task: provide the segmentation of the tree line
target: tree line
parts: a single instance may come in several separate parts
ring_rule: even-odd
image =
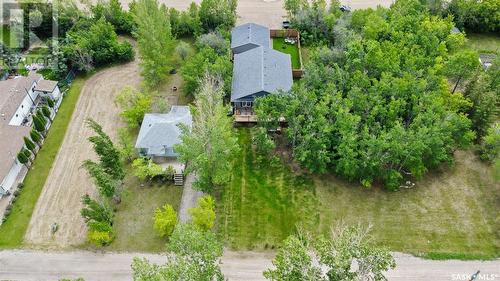
[[[395,190],[443,164],[453,162],[453,151],[469,146],[474,140],[481,138],[484,130],[492,124],[496,102],[495,94],[484,94],[475,90],[465,90],[472,77],[481,76],[496,77],[493,70],[487,74],[480,69],[477,53],[463,49],[465,38],[463,34],[451,34],[453,23],[451,19],[431,16],[426,6],[415,0],[398,0],[389,9],[383,8],[360,10],[339,17],[333,26],[334,36],[327,46],[317,48],[306,67],[304,77],[288,92],[281,92],[257,100],[256,111],[263,127],[272,128],[277,126],[280,117],[287,119],[286,135],[295,159],[310,171],[321,173],[332,171],[345,178],[369,186],[380,182],[388,189]],[[494,93],[499,85],[487,78],[483,85]],[[475,114],[475,110],[486,107],[493,109]],[[477,96],[476,104],[464,95]],[[449,89],[448,80],[453,83],[453,91]]]

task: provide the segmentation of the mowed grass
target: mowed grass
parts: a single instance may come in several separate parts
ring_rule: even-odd
[[[107,249],[111,250],[120,251],[159,252],[164,251],[167,240],[159,236],[153,228],[153,217],[155,209],[166,204],[172,205],[177,212],[178,210],[182,194],[182,187],[176,186],[172,184],[162,184],[158,183],[150,184],[145,184],[141,188],[141,182],[133,175],[133,171],[129,168],[122,195],[122,202],[117,205],[114,222],[114,227],[117,237]]]
[[[0,227],[0,248],[11,248],[21,246],[26,231],[36,203],[38,199],[62,142],[82,88],[88,76],[75,78],[70,88],[68,93],[64,98],[57,115],[49,131],[44,143],[24,181],[24,186],[14,205],[8,218]]]
[[[239,249],[265,249],[265,245],[279,245],[280,241],[295,230],[295,225],[301,225],[314,234],[322,233],[327,234],[331,228],[339,223],[372,225],[375,242],[394,251],[400,251],[435,259],[487,259],[498,257],[500,253],[500,229],[498,221],[500,206],[500,185],[493,181],[490,167],[480,162],[472,152],[456,152],[456,165],[430,174],[413,188],[394,192],[390,192],[377,188],[365,188],[359,185],[346,182],[331,175],[297,176],[284,165],[272,168],[267,165],[261,166],[256,165],[250,142],[251,136],[248,129],[239,129],[238,134],[243,151],[237,160],[231,184],[223,191],[219,209],[219,230],[231,247]]]
[[[318,202],[314,194],[314,184],[310,179],[292,174],[288,168],[281,163],[273,165],[268,161],[258,162],[252,149],[250,128],[243,128],[238,130],[238,135],[241,152],[236,156],[231,183],[222,190],[221,199],[218,205],[218,232],[231,247],[237,249],[271,249],[279,246],[282,240],[295,231],[297,225],[309,229],[319,222]]]
[[[479,53],[483,53],[500,55],[500,35],[492,33],[467,33],[467,37],[468,41],[467,40],[466,46],[479,52]]]
[[[290,54],[291,58],[292,66],[293,69],[301,69],[300,60],[298,45],[297,43],[293,44],[289,44],[284,41],[285,38],[274,38],[272,39],[273,43],[273,49],[288,54]]]

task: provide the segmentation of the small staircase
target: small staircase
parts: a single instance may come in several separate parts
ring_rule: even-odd
[[[175,173],[174,176],[174,185],[179,186],[183,186],[184,184],[184,175],[181,173]]]

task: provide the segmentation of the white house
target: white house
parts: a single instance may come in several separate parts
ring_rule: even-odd
[[[22,169],[22,164],[17,161],[17,154],[24,146],[24,137],[29,136],[32,124],[32,115],[38,104],[46,97],[53,98],[56,104],[60,104],[62,97],[56,81],[43,80],[39,74],[31,74],[26,77],[18,77],[11,79],[0,81],[0,182],[0,197],[6,194],[13,186],[18,176]]]

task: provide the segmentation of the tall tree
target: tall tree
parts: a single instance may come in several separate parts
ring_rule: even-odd
[[[123,180],[125,175],[120,155],[120,151],[116,148],[110,138],[107,134],[103,132],[102,127],[98,123],[91,119],[87,119],[86,122],[87,126],[93,130],[97,134],[88,138],[88,139],[93,145],[94,150],[98,156],[100,161],[100,165],[102,166],[106,173],[112,176],[112,178],[119,181]]]
[[[140,64],[142,68],[142,74],[145,79],[146,84],[151,87],[156,87],[165,79],[172,66],[172,51],[174,46],[172,38],[170,22],[167,8],[163,5],[160,7],[157,0],[138,0],[135,9],[135,18],[137,25],[136,38],[137,36],[139,53],[141,60]]]
[[[281,116],[287,120],[287,127],[284,131],[291,146],[294,158],[306,168],[312,171],[321,173],[333,170],[342,177],[369,186],[376,182],[382,182],[387,189],[396,190],[404,186],[406,182],[418,180],[429,170],[453,161],[453,152],[470,144],[474,137],[470,121],[463,112],[468,110],[471,103],[460,94],[453,94],[448,85],[444,70],[448,69],[451,79],[465,81],[478,64],[475,54],[466,52],[450,54],[446,47],[450,41],[452,20],[429,16],[427,9],[417,0],[398,0],[388,9],[354,11],[352,15],[345,15],[339,23],[342,28],[336,30],[345,35],[342,42],[331,48],[320,48],[312,54],[300,84],[294,86],[288,93],[277,92],[273,98],[265,97],[256,101],[258,119],[265,123],[270,121],[276,124]],[[345,34],[344,29],[351,29],[355,34]],[[460,65],[461,57],[466,59],[466,66]]]
[[[213,31],[220,27],[221,28],[226,30],[231,28],[235,24],[236,20],[236,16],[237,0],[203,0],[200,5],[199,16],[201,21],[202,27],[206,32]]]
[[[369,230],[361,227],[352,227],[340,226],[333,229],[330,237],[322,237],[315,241],[306,235],[292,236],[287,238],[273,261],[274,268],[264,272],[264,276],[270,280],[316,280],[320,281],[353,280],[387,280],[382,273],[396,266],[394,259],[388,251],[373,246],[370,240]]]
[[[465,51],[460,51],[450,56],[444,67],[445,73],[456,82],[453,88],[452,93],[454,93],[461,82],[473,76],[474,72],[479,66],[479,57],[476,51],[468,50],[463,50]]]
[[[87,171],[90,176],[94,179],[94,181],[98,188],[100,194],[105,197],[110,198],[116,195],[119,182],[106,172],[104,168],[100,165],[90,160],[85,160],[82,165]]]
[[[142,123],[145,113],[151,109],[152,100],[150,95],[138,91],[131,87],[125,87],[120,94],[116,97],[115,101],[119,104],[122,109],[121,117],[126,121],[128,127],[132,129],[138,127]]]
[[[194,172],[197,176],[195,187],[206,192],[211,191],[216,185],[220,185],[226,183],[230,180],[232,163],[233,157],[238,149],[237,140],[234,134],[232,126],[232,119],[227,116],[228,107],[223,105],[222,81],[207,75],[202,81],[199,92],[195,95],[194,107],[192,108],[193,122],[192,128],[185,126],[180,126],[181,130],[181,144],[175,146],[175,150],[179,153],[179,160],[190,163],[187,168],[187,172]]]
[[[492,124],[499,111],[497,104],[500,101],[499,88],[494,86],[494,76],[498,74],[491,71],[478,71],[466,88],[464,95],[473,103],[468,112],[470,118],[472,122],[472,126],[476,133],[476,140],[480,140],[485,135],[487,130]]]
[[[85,222],[102,222],[107,223],[112,226],[113,222],[113,212],[106,203],[97,201],[93,199],[87,194],[82,197],[82,201],[83,207],[81,210],[81,215],[83,219],[84,217]]]
[[[138,281],[165,280],[187,280],[198,281],[217,280],[223,281],[224,277],[219,266],[218,259],[222,256],[223,250],[222,245],[213,233],[202,231],[190,224],[182,224],[177,226],[169,240],[168,249],[168,255],[166,264],[162,265],[151,264],[145,259],[134,258],[132,265],[133,275],[133,280]]]

